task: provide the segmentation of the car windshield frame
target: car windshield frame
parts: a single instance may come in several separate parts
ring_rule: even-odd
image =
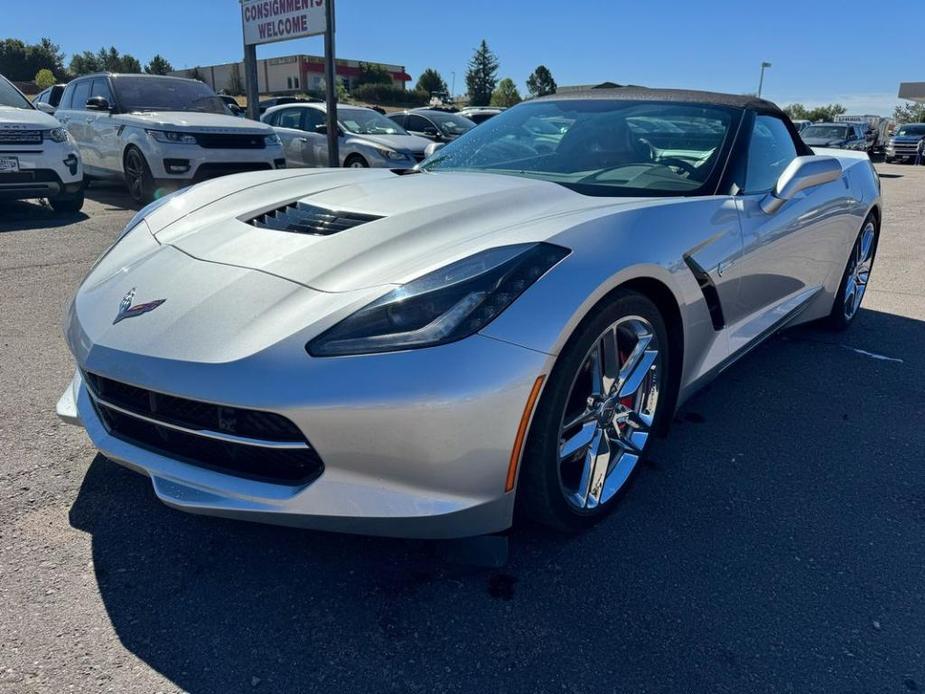
[[[112,83],[115,99],[120,109],[126,112],[197,112],[218,115],[231,115],[230,109],[212,89],[204,83],[192,80],[162,76],[118,75],[112,78]],[[128,90],[130,86],[134,87],[137,95]],[[182,94],[185,98],[173,98]]]
[[[746,109],[734,105],[679,100],[616,99],[575,97],[528,101],[504,111],[474,129],[465,137],[450,143],[416,167],[424,172],[437,174],[449,172],[490,173],[515,176],[551,182],[587,196],[604,197],[694,197],[716,195]],[[520,128],[538,138],[548,138],[548,149],[490,165],[473,165],[473,160],[488,146],[504,144],[501,139]],[[617,125],[608,123],[608,118],[622,120],[627,132],[621,153],[595,147],[595,138],[608,139]],[[568,170],[570,164],[582,165],[594,155],[618,157],[597,170],[593,167]],[[549,128],[526,127],[532,118],[542,118],[558,125],[559,134],[553,134]],[[587,132],[576,131],[569,150],[561,153],[559,146],[578,122]],[[663,146],[673,135],[689,146],[679,151],[676,147]],[[527,165],[563,166],[562,171],[527,169]],[[663,162],[680,159],[681,153],[692,159],[670,168]],[[663,143],[657,146],[643,140],[643,133]],[[689,132],[671,122],[672,117],[689,126]],[[691,146],[699,139],[704,150],[699,152]],[[683,178],[697,172],[697,166],[703,167],[698,178]],[[648,158],[618,160],[622,155]],[[691,165],[694,171],[685,170],[684,163]],[[582,149],[582,140],[587,140],[587,150]]]
[[[35,110],[35,106],[8,80],[0,75],[0,107],[14,108],[28,110]]]
[[[410,134],[403,128],[399,124],[374,110],[358,107],[351,107],[347,108],[339,108],[337,112],[338,123],[343,130],[347,133],[355,135],[380,136],[407,136]],[[368,125],[364,125],[361,129],[355,129],[348,127],[345,120],[345,116],[351,113],[361,114],[368,119],[366,123],[375,122],[382,122],[382,128],[390,130],[383,132],[370,132]]]

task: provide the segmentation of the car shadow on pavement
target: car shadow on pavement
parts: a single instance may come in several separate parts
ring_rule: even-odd
[[[88,219],[88,215],[83,212],[71,213],[56,212],[42,200],[29,200],[7,201],[0,202],[0,233],[53,228],[67,226]]]
[[[94,180],[85,187],[85,197],[104,206],[104,211],[138,210],[140,206],[133,201],[129,195],[124,183],[118,181]]]
[[[851,331],[835,334],[805,326],[771,339],[684,406],[668,439],[657,441],[633,488],[612,515],[590,531],[573,538],[530,527],[514,530],[510,563],[500,571],[452,565],[437,559],[432,543],[327,534],[182,514],[157,503],[147,479],[98,456],[90,466],[69,516],[72,526],[92,535],[93,565],[102,601],[125,648],[187,692],[270,691],[599,691],[604,680],[624,691],[881,691],[901,689],[904,679],[921,682],[921,562],[925,552],[925,475],[922,471],[925,352],[925,323],[865,309]]]

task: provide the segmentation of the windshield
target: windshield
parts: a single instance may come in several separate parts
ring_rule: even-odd
[[[445,135],[461,135],[475,127],[475,123],[464,117],[455,114],[434,112],[429,114],[431,119],[440,129]]]
[[[10,83],[0,75],[0,107],[8,107],[26,109],[33,109],[32,104]]]
[[[368,109],[338,109],[338,117],[342,128],[348,132],[355,134],[374,135],[409,135],[406,131],[396,123],[375,111]]]
[[[117,100],[121,108],[127,111],[190,111],[223,114],[230,113],[223,101],[205,84],[197,81],[165,77],[142,77],[120,76],[113,79]]]
[[[826,126],[812,125],[806,127],[801,133],[802,138],[837,139],[845,139],[847,134],[847,128],[843,126]]]
[[[546,180],[563,185],[584,194],[609,196],[697,194],[706,189],[720,162],[722,150],[737,112],[730,108],[695,104],[594,99],[590,100],[559,100],[524,103],[496,116],[461,139],[449,144],[420,166],[425,171],[481,171]]]
[[[896,135],[901,136],[920,136],[925,135],[925,124],[915,124],[911,125],[903,125],[898,128]]]

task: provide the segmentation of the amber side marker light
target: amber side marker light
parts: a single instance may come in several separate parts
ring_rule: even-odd
[[[539,376],[536,380],[532,388],[526,403],[518,429],[511,455],[506,479],[505,492],[509,492],[513,490],[516,478],[516,474],[527,432],[528,426],[546,376]]]

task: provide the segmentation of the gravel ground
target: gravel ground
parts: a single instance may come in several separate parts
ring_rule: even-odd
[[[59,423],[52,411],[74,368],[60,333],[64,304],[91,264],[133,213],[118,188],[92,188],[83,214],[76,221],[29,202],[0,207],[0,692],[302,691],[439,692],[896,692],[925,691],[925,247],[925,168],[882,165],[886,218],[870,292],[854,329],[838,336],[810,326],[776,336],[684,407],[669,439],[658,441],[631,494],[609,519],[583,536],[567,538],[528,528],[513,532],[510,562],[500,571],[444,563],[429,543],[330,535],[185,515],[158,504],[146,479],[97,456],[82,430]]]

